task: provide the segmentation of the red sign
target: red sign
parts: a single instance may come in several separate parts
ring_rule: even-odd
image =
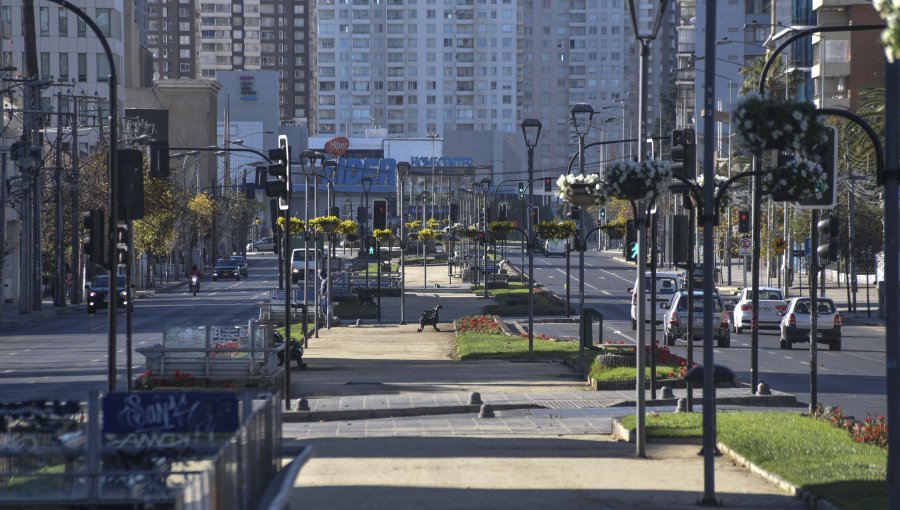
[[[335,157],[339,157],[345,155],[349,148],[350,142],[348,138],[344,137],[336,137],[329,140],[324,146],[325,153]]]

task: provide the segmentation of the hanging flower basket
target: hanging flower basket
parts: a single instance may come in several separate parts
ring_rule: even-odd
[[[309,222],[310,226],[319,232],[328,232],[326,233],[334,232],[340,224],[341,220],[334,216],[324,216],[311,219]]]
[[[557,181],[558,193],[559,198],[575,206],[582,207],[586,207],[594,205],[602,205],[606,203],[607,198],[598,174],[579,174],[577,175],[569,174],[560,176]]]
[[[475,239],[479,237],[480,232],[477,227],[473,226],[469,226],[459,230],[459,235],[464,238],[471,239]]]
[[[536,233],[539,238],[544,239],[561,240],[570,238],[575,235],[577,226],[574,220],[565,220],[563,221],[545,221],[537,223],[534,227]]]
[[[606,169],[605,176],[605,191],[607,195],[626,200],[651,200],[667,191],[671,177],[671,162],[654,159],[640,162],[627,162],[623,161],[615,162]]]
[[[425,242],[431,241],[437,238],[437,234],[431,229],[425,228],[418,231],[417,236],[420,241]]]
[[[771,169],[763,176],[762,181],[764,192],[771,193],[774,201],[791,201],[813,197],[818,199],[822,198],[829,187],[827,183],[825,170],[820,163],[804,158],[797,158],[782,166]]]
[[[717,198],[721,195],[721,199],[719,201],[719,206],[720,210],[723,210],[731,204],[731,197],[728,189],[723,188],[724,184],[728,181],[728,177],[720,175],[715,175],[715,181],[716,185],[714,193]],[[701,194],[703,193],[704,179],[704,175],[700,174],[695,180],[691,181],[700,188]]]
[[[343,234],[348,236],[357,232],[358,232],[358,224],[353,220],[344,220],[339,223],[336,230],[338,233]]]
[[[895,0],[874,0],[873,5],[879,12],[881,16],[886,22],[886,28],[882,31],[881,36],[882,41],[885,47],[885,52],[889,61],[892,62],[900,55],[900,4]]]
[[[380,243],[384,243],[390,241],[394,233],[389,229],[374,229],[372,233],[373,237]]]
[[[515,226],[512,222],[508,221],[495,221],[490,223],[488,228],[492,236],[496,239],[506,239],[509,234]]]
[[[741,144],[757,156],[766,150],[792,151],[802,156],[811,155],[817,146],[827,143],[827,130],[824,124],[824,117],[818,115],[813,104],[805,102],[764,99],[756,93],[744,95],[733,111],[734,121]]]

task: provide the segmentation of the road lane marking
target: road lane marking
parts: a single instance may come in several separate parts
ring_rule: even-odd
[[[785,356],[786,360],[787,359],[793,360],[793,358],[789,356]]]
[[[602,293],[606,295],[611,296],[612,294],[605,290],[601,290]]]
[[[95,360],[91,360],[91,362],[99,362],[104,360],[101,359],[93,359]]]
[[[585,285],[590,288],[594,290],[599,290],[599,289],[591,284],[587,283]]]

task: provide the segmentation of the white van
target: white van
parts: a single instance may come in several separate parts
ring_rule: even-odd
[[[656,272],[656,293],[655,300],[651,294],[651,272],[646,270],[645,277],[645,297],[647,305],[645,308],[645,321],[649,321],[652,313],[650,306],[656,306],[657,310],[656,314],[657,322],[662,322],[666,308],[670,300],[680,289],[680,275],[675,273]],[[633,287],[628,289],[632,296],[631,303],[631,318],[632,330],[636,330],[637,322],[637,280]]]
[[[545,241],[544,250],[545,256],[549,257],[553,255],[558,255],[564,257],[566,256],[566,241],[557,239],[549,239]]]

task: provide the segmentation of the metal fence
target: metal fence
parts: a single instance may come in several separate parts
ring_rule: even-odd
[[[246,393],[237,401],[238,428],[230,433],[185,434],[152,432],[112,434],[102,428],[103,414],[100,395],[92,394],[89,402],[32,402],[0,403],[0,506],[26,507],[59,505],[68,508],[91,507],[100,508],[121,505],[150,504],[157,508],[175,508],[189,510],[222,510],[256,508],[268,484],[279,474],[281,442],[281,411],[278,393],[254,394]]]

